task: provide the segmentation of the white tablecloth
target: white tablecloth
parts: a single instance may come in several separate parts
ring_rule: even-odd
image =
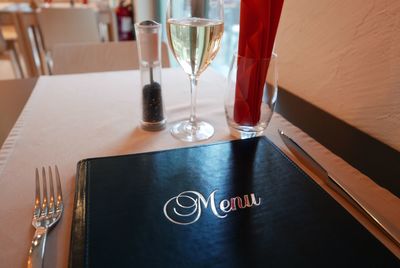
[[[139,126],[141,110],[140,101],[140,79],[138,70],[121,72],[100,73],[45,77],[40,77],[30,98],[20,118],[0,152],[0,267],[25,267],[30,242],[35,229],[30,225],[33,210],[34,192],[34,169],[38,167],[58,164],[62,177],[62,184],[65,203],[65,211],[61,221],[48,237],[45,261],[46,267],[66,267],[68,263],[70,232],[75,185],[76,163],[83,158],[151,151],[202,144],[191,144],[178,141],[171,136],[167,129],[159,132],[145,132]],[[281,128],[292,137],[330,172],[371,209],[379,212],[389,224],[400,227],[400,200],[389,192],[379,187],[368,178],[329,151],[279,115],[275,114],[265,134],[290,157],[294,158],[277,135],[277,128]],[[197,107],[198,115],[213,124],[216,130],[214,137],[204,143],[209,143],[232,139],[226,124],[223,110],[224,78],[211,70],[207,70],[200,78]],[[162,74],[165,105],[169,123],[187,117],[189,113],[189,81],[181,69],[164,69]],[[305,167],[298,163],[303,168],[326,190],[343,205],[393,252],[400,257],[400,250],[361,215],[340,198]]]

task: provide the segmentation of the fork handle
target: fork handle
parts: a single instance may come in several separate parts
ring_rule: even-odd
[[[29,252],[28,260],[27,265],[28,268],[42,268],[43,266],[43,260],[47,235],[47,229],[43,227],[38,227],[35,232],[31,245]]]

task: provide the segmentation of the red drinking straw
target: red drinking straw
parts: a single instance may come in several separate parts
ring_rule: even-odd
[[[262,100],[263,89],[267,74],[270,59],[283,5],[283,0],[241,0],[240,15],[240,23],[238,61],[236,91],[234,109],[234,118],[235,122],[241,125],[253,126],[257,124],[260,118],[260,108]]]

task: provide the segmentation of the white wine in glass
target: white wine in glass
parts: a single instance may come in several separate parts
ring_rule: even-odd
[[[198,77],[208,66],[215,57],[220,47],[222,37],[224,29],[223,14],[223,0],[170,0],[168,3],[167,18],[167,35],[170,47],[175,57],[183,69],[189,76],[191,84],[191,113],[189,119],[176,124],[170,129],[173,136],[181,140],[191,142],[199,141],[209,139],[214,133],[214,129],[208,122],[200,121],[196,118],[196,103],[197,85]]]

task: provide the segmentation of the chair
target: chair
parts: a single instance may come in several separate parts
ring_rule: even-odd
[[[20,27],[20,34],[23,41],[24,48],[22,52],[25,60],[27,72],[29,77],[35,77],[49,73],[46,67],[45,52],[43,46],[37,17],[36,12],[18,12],[19,23]]]
[[[20,27],[17,15],[13,12],[4,11],[0,11],[0,54],[10,59],[13,67],[14,75],[18,78],[24,77],[24,73],[20,59],[18,49],[23,50],[24,46],[21,41],[23,41],[19,38],[20,34]],[[5,27],[8,34],[5,38],[3,35],[3,30]]]
[[[128,41],[124,42],[111,42],[95,44],[76,44],[58,45],[53,48],[53,74],[66,74],[92,72],[113,71],[139,69],[139,62],[137,50],[137,45],[135,41]],[[162,63],[162,67],[170,67],[170,64],[167,45],[163,42],[161,47]]]
[[[39,26],[38,16],[36,12],[19,12],[17,13],[19,20],[21,38],[23,41],[25,48],[21,51],[25,60],[27,72],[29,77],[34,77],[51,73],[47,64],[46,53],[42,38],[42,31]],[[103,8],[97,12],[98,18],[97,24],[100,28],[101,32],[101,40],[106,41],[117,41],[116,21],[115,14],[110,8]],[[71,40],[59,40],[63,43],[67,43]],[[98,40],[97,36],[97,32],[93,32],[96,36],[94,40]],[[68,9],[68,7],[62,7],[61,9]],[[83,9],[81,8],[75,8],[72,10]],[[79,41],[87,41],[82,39]],[[45,13],[49,12],[47,9]],[[47,53],[51,55],[51,52]]]
[[[83,43],[91,43],[96,42],[100,43],[101,39],[99,29],[99,25],[96,12],[90,8],[85,8],[47,8],[40,10],[37,14],[42,37],[44,49],[46,52],[46,58],[49,68],[51,74],[52,72],[52,51],[55,45],[60,44]]]
[[[21,112],[33,89],[37,79],[33,78],[28,79],[6,80],[0,80],[0,148],[10,131],[14,125]]]
[[[26,73],[23,76],[21,71],[18,71],[20,77],[34,77],[48,73],[45,71],[44,57],[43,46],[41,42],[38,20],[37,19],[36,12],[32,12],[31,10],[17,10],[5,11],[0,11],[0,25],[4,30],[2,31],[7,34],[5,37],[9,47],[18,48],[18,50],[22,56]],[[19,58],[15,60],[14,66],[22,65]],[[17,49],[15,49],[15,57],[18,57]],[[22,68],[18,68],[18,70]]]
[[[37,13],[39,23],[43,40],[43,44],[46,51],[51,51],[54,45],[62,43],[73,43],[96,42],[101,42],[99,31],[97,17],[95,11],[90,8],[45,8]]]

